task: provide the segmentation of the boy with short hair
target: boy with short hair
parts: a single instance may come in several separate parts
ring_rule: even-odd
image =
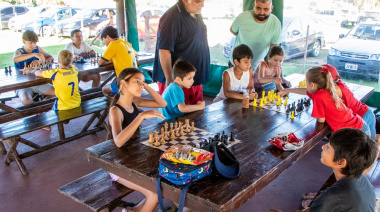
[[[75,66],[71,65],[74,55],[68,50],[63,50],[59,52],[58,59],[58,69],[51,70],[47,71],[36,71],[35,74],[37,76],[47,78],[51,78],[53,82],[55,89],[55,93],[57,98],[53,107],[53,110],[68,110],[74,108],[79,107],[81,103],[81,98],[79,93],[78,80],[78,72]]]
[[[310,206],[309,211],[313,212],[320,211],[375,211],[375,201],[376,197],[374,192],[374,188],[369,181],[363,174],[363,171],[371,166],[377,157],[378,151],[376,144],[370,137],[360,130],[351,128],[344,128],[337,131],[330,137],[329,142],[322,147],[321,161],[323,164],[332,168],[337,182],[319,194]]]
[[[194,66],[190,62],[185,61],[177,60],[173,66],[173,74],[174,82],[169,84],[169,85],[165,90],[162,95],[166,102],[167,102],[167,106],[164,108],[158,108],[159,111],[168,119],[176,117],[182,115],[182,114],[204,109],[205,105],[205,101],[198,101],[196,105],[185,105],[185,97],[182,88],[190,88],[194,82],[194,77],[196,70]]]
[[[77,61],[81,59],[82,59],[81,53],[82,54],[84,53],[95,54],[95,51],[83,40],[83,36],[81,30],[77,29],[76,29],[71,32],[71,38],[72,42],[68,43],[65,48],[66,49],[71,51],[74,55],[74,60]],[[87,82],[92,80],[92,88],[97,87],[100,85],[100,80],[101,78],[99,73],[94,73],[96,74],[92,74],[84,76],[79,78],[81,81]]]
[[[43,49],[36,45],[38,41],[38,37],[35,32],[30,30],[26,30],[22,35],[22,39],[24,46],[16,50],[13,57],[13,60],[17,69],[24,69],[25,63],[27,67],[28,66],[35,66],[42,63],[43,64],[46,62],[53,62],[54,58],[50,54],[46,53]],[[41,85],[30,87],[24,89],[18,90],[18,95],[23,105],[25,105],[33,103],[33,94],[37,93],[41,95],[54,96],[54,88],[50,83]]]
[[[115,72],[117,78],[120,72],[126,68],[132,67],[137,68],[137,63],[136,56],[137,54],[130,43],[119,38],[117,29],[111,26],[106,26],[103,30],[100,36],[107,48],[102,57],[99,61],[99,65],[105,65],[113,63]],[[105,95],[114,95],[118,92],[118,88],[116,82],[114,82],[109,85],[104,86],[102,90]]]
[[[249,99],[253,100],[253,99],[258,97],[257,93],[253,91],[253,79],[252,75],[253,71],[251,67],[251,63],[253,56],[251,49],[245,44],[242,44],[234,48],[233,53],[233,58],[234,66],[228,69],[223,72],[223,84],[218,95],[213,101],[214,103],[228,98],[239,99],[243,99],[243,91],[249,89]]]

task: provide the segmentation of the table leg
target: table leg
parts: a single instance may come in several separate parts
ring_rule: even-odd
[[[18,144],[18,138],[16,137],[14,138],[8,139],[5,141],[9,149],[6,159],[5,164],[8,166],[13,159],[24,176],[29,174],[25,166],[20,158],[18,153],[16,149]]]
[[[2,154],[6,154],[7,152],[3,143],[3,141],[4,140],[0,139],[0,153]]]
[[[61,122],[56,125],[58,125],[58,129],[59,133],[60,141],[64,141],[66,138],[65,139],[64,127],[62,122]]]

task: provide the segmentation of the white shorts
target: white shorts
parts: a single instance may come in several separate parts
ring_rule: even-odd
[[[26,88],[18,90],[17,92],[19,93],[22,92],[29,93],[27,94],[33,95],[34,93],[43,94],[48,90],[54,86],[51,84],[42,84],[44,85],[40,85]]]

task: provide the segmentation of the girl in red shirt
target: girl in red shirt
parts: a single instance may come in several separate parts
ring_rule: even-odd
[[[329,125],[332,131],[334,132],[342,128],[354,128],[359,129],[369,135],[371,134],[368,126],[359,115],[353,113],[351,109],[347,107],[337,93],[331,74],[328,68],[323,67],[320,66],[311,68],[306,74],[306,79],[307,88],[295,88],[287,89],[280,91],[280,96],[286,95],[290,92],[307,95],[311,98],[313,102],[313,106],[312,117],[317,118],[317,121],[322,123],[326,121]]]
[[[345,84],[341,81],[341,77],[340,77],[338,72],[335,67],[331,66],[332,65],[324,64],[326,65],[322,65],[322,67],[326,68],[330,73],[334,82],[336,85],[335,87],[337,91],[338,96],[342,99],[346,106],[352,110],[354,114],[357,114],[363,118],[363,119],[368,125],[370,129],[371,133],[371,137],[374,138],[376,137],[376,120],[375,115],[371,110],[370,111],[368,106],[360,101],[354,97],[354,95]]]

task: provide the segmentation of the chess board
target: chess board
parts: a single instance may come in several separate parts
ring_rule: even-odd
[[[285,99],[286,98],[282,98],[282,104],[279,106],[276,105],[277,101],[277,98],[275,101],[269,102],[267,99],[267,104],[264,104],[262,108],[275,111],[281,113],[285,113],[286,115],[287,106],[284,105]],[[288,105],[293,103],[294,102],[295,102],[296,109],[297,107],[298,100],[304,99],[309,97],[303,95],[295,94],[291,93],[293,94],[289,94],[288,99],[287,101]],[[295,117],[300,114],[304,111],[307,110],[311,111],[312,109],[312,101],[309,107],[304,107],[304,110],[300,112],[298,112],[296,111],[294,115]],[[257,107],[260,108],[259,104],[260,104],[261,99],[258,99],[257,102]],[[250,107],[252,107],[253,101],[250,102]]]
[[[184,132],[184,135],[176,138],[165,141],[165,143],[158,146],[153,145],[153,143],[149,143],[148,140],[142,141],[141,143],[150,147],[162,150],[162,151],[166,151],[168,149],[172,146],[177,144],[194,146],[195,143],[199,144],[201,141],[201,139],[208,139],[209,137],[213,137],[217,134],[198,128],[194,127],[194,131],[188,133]],[[230,147],[236,144],[236,143],[240,143],[241,141],[235,138],[235,141],[230,143],[231,144],[226,147]]]

